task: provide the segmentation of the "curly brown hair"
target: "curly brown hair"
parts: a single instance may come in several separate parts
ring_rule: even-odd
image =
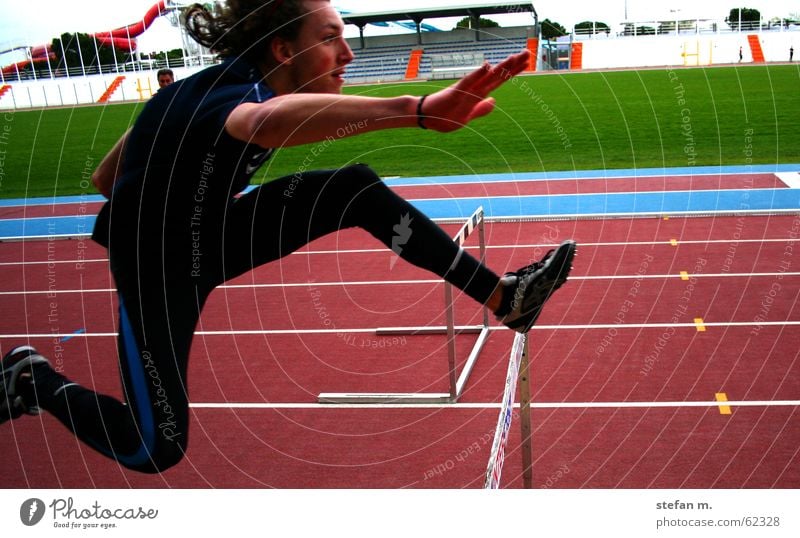
[[[291,40],[297,36],[302,24],[302,17],[307,11],[304,0],[227,0],[226,4],[219,13],[213,14],[202,4],[194,4],[185,11],[185,26],[188,33],[194,40],[223,57],[238,56],[247,56],[263,58],[273,36]]]

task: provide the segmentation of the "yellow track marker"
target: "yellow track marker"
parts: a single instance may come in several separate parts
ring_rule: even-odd
[[[684,271],[681,271],[680,274],[682,280],[687,281],[689,280],[689,276],[688,272]]]
[[[720,414],[727,415],[733,414],[732,413],[730,406],[724,405],[719,405]],[[726,393],[716,393],[715,395],[716,401],[721,402],[728,402],[728,399]]]
[[[668,216],[664,216],[663,219],[665,221],[667,221],[671,218]]]
[[[706,328],[704,324],[704,320],[701,318],[694,318],[694,322],[696,326],[698,332],[705,332]]]
[[[677,246],[678,242],[677,239],[672,239],[671,238],[670,243],[672,246]]]

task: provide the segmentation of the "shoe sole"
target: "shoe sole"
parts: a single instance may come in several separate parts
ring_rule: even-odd
[[[534,283],[530,292],[526,292],[522,300],[522,315],[526,315],[537,306],[541,306],[553,292],[560,288],[567,280],[572,267],[572,263],[577,249],[576,243],[570,240],[562,243],[545,263],[543,267],[533,275],[532,279]],[[552,274],[555,269],[556,273]]]
[[[534,282],[530,288],[525,289],[519,314],[515,320],[505,323],[508,327],[519,332],[528,332],[536,320],[545,302],[549,299],[553,292],[560,288],[567,280],[572,267],[572,262],[577,251],[577,244],[571,240],[563,242],[550,257],[545,261],[543,266],[528,278]],[[529,321],[522,321],[529,316],[533,316]]]

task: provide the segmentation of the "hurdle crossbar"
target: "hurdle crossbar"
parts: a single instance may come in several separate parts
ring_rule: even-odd
[[[453,288],[451,283],[444,281],[446,326],[395,327],[377,328],[376,335],[418,335],[445,334],[447,338],[449,392],[445,393],[320,393],[317,400],[321,403],[407,403],[411,404],[426,403],[455,403],[460,398],[479,355],[489,335],[489,309],[484,305],[481,325],[456,326],[453,305]],[[474,230],[478,230],[481,263],[485,262],[484,210],[481,205],[461,227],[453,239],[463,253],[464,244]],[[479,335],[461,371],[457,376],[455,336],[462,333]],[[453,267],[458,261],[460,255],[453,261]]]

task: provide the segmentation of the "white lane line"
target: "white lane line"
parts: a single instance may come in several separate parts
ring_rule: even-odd
[[[766,243],[788,243],[800,241],[800,237],[794,238],[752,239],[743,239],[735,240],[731,239],[715,240],[678,240],[678,245],[690,245],[737,244],[755,243],[759,244]],[[609,242],[579,243],[580,248],[590,247],[643,246],[672,246],[671,241],[641,241],[637,242]],[[292,255],[314,255],[376,253],[386,253],[391,251],[385,248],[376,248],[372,249],[319,250],[299,251]],[[520,249],[537,248],[548,249],[557,247],[557,244],[507,244],[503,245],[486,245],[485,249]],[[465,250],[478,250],[480,246],[466,246]]]
[[[525,183],[542,184],[550,182],[561,182],[606,181],[610,182],[651,179],[655,180],[668,181],[676,179],[690,179],[699,177],[742,176],[776,176],[776,172],[746,172],[710,172],[686,174],[671,174],[616,176],[593,175],[584,177],[580,175],[568,177],[556,177],[532,178],[523,173],[519,177],[505,180],[496,180],[466,179],[458,181],[438,182],[424,182],[418,181],[426,178],[405,178],[409,180],[417,180],[413,183],[389,185],[393,188],[438,187],[445,187],[464,185],[476,185],[487,186],[510,183],[514,184]],[[399,177],[383,177],[383,179],[402,179]]]
[[[190,403],[189,407],[197,409],[326,409],[330,410],[351,409],[493,409],[501,407],[500,403],[488,402],[486,403],[441,403],[419,404],[370,403],[356,404],[304,403]],[[720,406],[720,401],[678,401],[656,402],[531,402],[531,407],[538,409],[609,409],[632,408],[715,408]],[[761,401],[733,401],[725,402],[725,406],[736,407],[793,407],[800,406],[800,400],[778,400],[774,401],[765,400]],[[516,403],[513,407],[518,408],[520,403]]]
[[[292,283],[231,284],[218,286],[218,289],[240,290],[253,289],[294,288],[335,287],[413,285],[420,285],[443,284],[442,279],[421,279],[417,280],[363,281],[344,281],[322,282]],[[783,277],[800,276],[800,272],[790,272],[741,273],[678,274],[626,275],[573,276],[568,279],[571,281],[588,281],[662,279],[717,278],[728,278],[732,277],[745,278]],[[117,292],[116,288],[97,288],[99,289],[31,290],[0,291],[0,296],[29,295],[44,295]]]
[[[284,329],[197,331],[193,334],[200,336],[225,336],[270,335],[274,336],[287,335],[339,335],[369,333],[374,333],[377,328],[337,328],[335,329]],[[686,328],[697,331],[697,323],[692,323],[655,323],[621,324],[616,323],[604,324],[576,325],[535,325],[531,330],[536,331],[578,330],[641,329]],[[77,334],[73,333],[9,334],[0,334],[0,339],[38,339],[83,338],[116,337],[117,332],[90,333],[90,332]],[[706,328],[717,327],[733,328],[738,327],[789,327],[800,326],[800,321],[788,321],[736,322],[702,322]],[[503,326],[490,326],[488,331],[510,330]],[[456,326],[456,331],[475,328],[473,326]],[[427,328],[437,328],[435,325]]]
[[[610,197],[614,197],[622,195],[631,196],[662,195],[685,195],[687,197],[700,192],[715,192],[715,189],[709,189],[691,190],[681,189],[683,190],[637,191],[616,192],[576,193],[532,194],[493,195],[489,194],[484,195],[470,196],[419,198],[409,199],[410,202],[445,202],[479,200],[484,200],[488,198],[495,200],[526,198],[559,198],[574,197],[578,196],[583,197],[598,197],[603,196]],[[776,189],[769,187],[747,189],[743,188],[737,189],[726,189],[725,192],[747,190],[748,193],[755,193],[773,191]],[[689,214],[698,212],[690,211],[682,212]],[[725,210],[710,210],[711,213]],[[616,213],[605,213],[604,214],[613,215]],[[587,216],[583,213],[581,217]],[[540,215],[544,217],[548,215]]]
[[[784,243],[799,242],[800,238],[774,238],[770,239],[742,239],[736,240],[732,239],[710,240],[678,240],[678,245],[704,245],[733,243],[737,244],[758,243]],[[337,254],[376,253],[392,253],[388,248],[376,248],[372,249],[313,250],[293,252],[291,256],[299,256]],[[108,258],[99,258],[95,259],[39,261],[9,262],[0,262],[0,266],[67,264],[108,263]],[[580,243],[580,248],[591,247],[638,246],[672,246],[670,241],[635,241],[631,242],[594,242]],[[487,245],[486,249],[499,249],[554,248],[558,245],[550,244],[504,244],[502,245]],[[479,246],[465,246],[466,250],[478,250]]]
[[[98,263],[108,263],[108,258],[98,258],[96,259],[72,260],[62,260],[40,261],[11,262],[0,262],[0,266],[37,265],[64,264],[75,264]]]
[[[611,220],[622,218],[651,218],[667,216],[677,218],[688,217],[719,217],[770,216],[789,216],[798,214],[800,208],[792,207],[790,208],[743,210],[737,209],[704,210],[690,211],[641,211],[606,213],[583,213],[511,215],[498,215],[484,218],[485,223],[517,223],[562,221]],[[68,233],[66,234],[14,236],[0,236],[0,242],[13,242],[48,241],[66,239],[91,239],[91,233]],[[434,217],[432,221],[442,224],[463,224],[463,219],[452,217]],[[425,200],[412,199],[408,202],[420,202]],[[480,197],[475,199],[481,200],[487,197]],[[750,193],[758,189],[750,189]]]

